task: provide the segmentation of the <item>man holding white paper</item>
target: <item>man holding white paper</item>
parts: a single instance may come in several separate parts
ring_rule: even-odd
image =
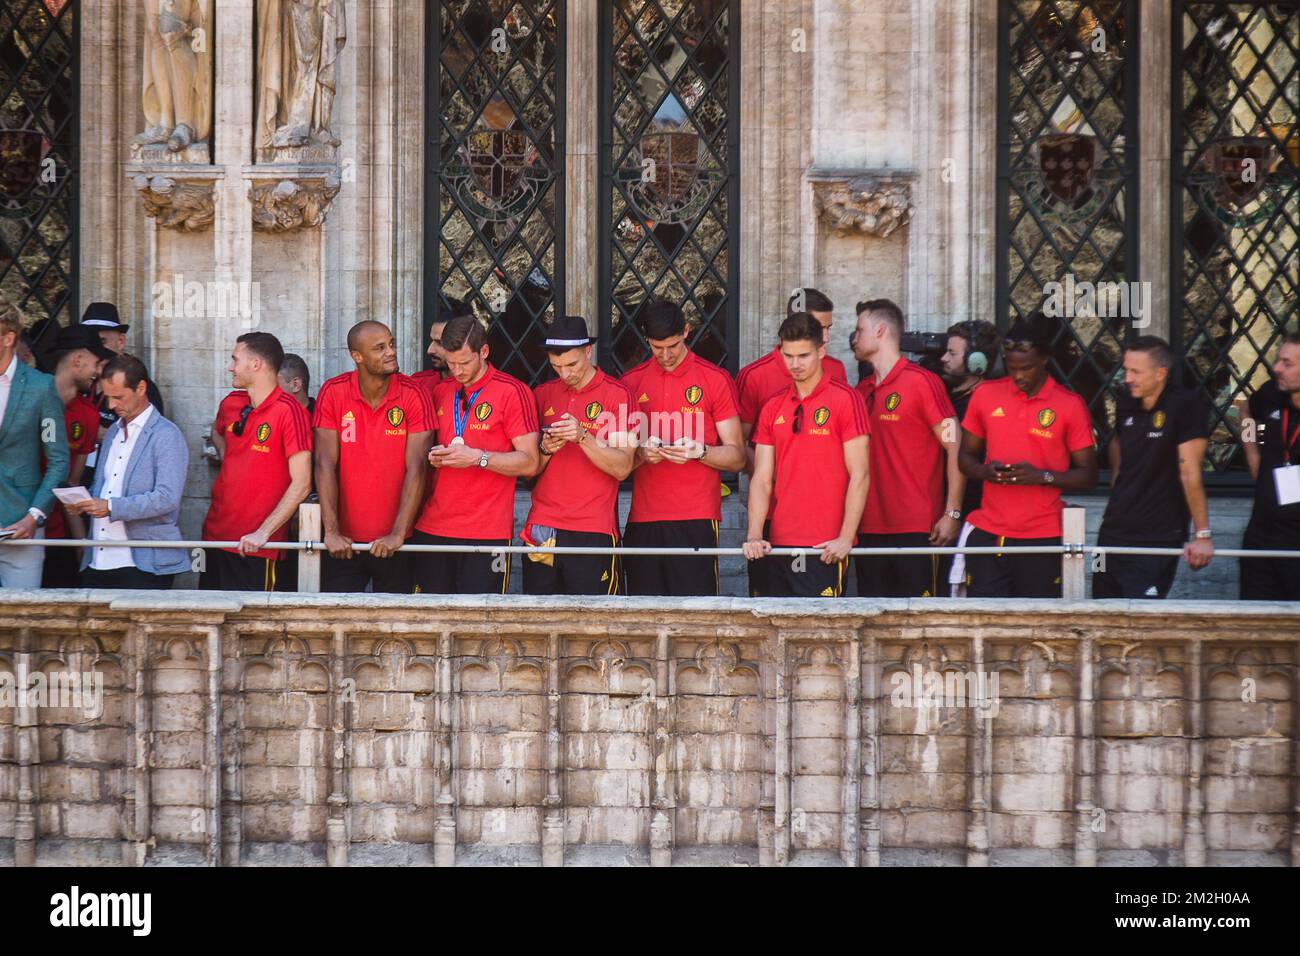
[[[1284,337],[1273,370],[1274,379],[1255,392],[1249,399],[1250,420],[1241,435],[1247,463],[1256,484],[1254,508],[1242,541],[1243,549],[1300,550],[1300,332],[1293,332]],[[1300,559],[1272,558],[1241,558],[1240,593],[1243,600],[1300,600]]]

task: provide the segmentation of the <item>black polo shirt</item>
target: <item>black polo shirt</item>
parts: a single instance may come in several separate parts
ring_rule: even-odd
[[[1099,534],[1099,543],[1136,546],[1177,547],[1187,540],[1190,514],[1180,477],[1177,448],[1187,441],[1209,438],[1209,407],[1200,393],[1166,386],[1150,411],[1143,408],[1140,401],[1126,395],[1116,404],[1116,432],[1120,445],[1120,466],[1118,479],[1114,482]]]
[[[1300,547],[1300,503],[1282,506],[1278,502],[1273,470],[1285,464],[1300,464],[1300,436],[1288,449],[1282,433],[1284,424],[1292,435],[1300,425],[1300,412],[1277,386],[1275,381],[1269,381],[1249,398],[1249,413],[1255,424],[1260,460],[1253,511],[1244,536],[1249,546],[1290,549]]]

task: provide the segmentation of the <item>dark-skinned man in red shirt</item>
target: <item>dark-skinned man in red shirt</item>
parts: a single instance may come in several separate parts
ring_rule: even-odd
[[[1055,382],[1047,373],[1053,332],[1050,322],[1039,312],[1016,320],[1003,338],[1006,378],[983,383],[975,389],[963,423],[964,432],[960,463],[965,476],[985,482],[981,506],[968,519],[973,528],[965,543],[972,547],[1006,547],[1005,553],[967,555],[968,596],[1041,598],[1061,596],[1061,559],[1056,555],[1014,554],[1017,547],[1060,545],[1062,540],[1061,493],[1089,491],[1097,482],[1098,457],[1087,407],[1078,395]]]
[[[411,533],[423,499],[434,415],[427,390],[398,371],[396,347],[391,331],[384,324],[369,320],[356,324],[348,333],[348,348],[356,369],[325,382],[317,397],[314,430],[316,448],[315,479],[320,500],[324,543],[329,552],[321,569],[326,592],[361,592],[370,584],[375,592],[410,593],[412,586],[408,556],[397,553]],[[353,551],[353,543],[371,541],[370,552]]]

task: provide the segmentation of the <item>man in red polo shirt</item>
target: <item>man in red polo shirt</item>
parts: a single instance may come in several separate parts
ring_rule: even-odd
[[[286,541],[288,524],[311,489],[311,427],[305,407],[278,386],[278,376],[285,354],[276,336],[263,332],[250,332],[238,337],[229,366],[234,390],[221,403],[215,429],[223,435],[225,448],[202,533],[205,541],[239,541],[237,550],[207,550],[199,587],[208,590],[272,591],[282,587],[278,570],[286,552],[264,548],[268,541]]]
[[[424,494],[428,450],[433,426],[433,413],[427,390],[398,371],[396,348],[391,331],[380,322],[362,321],[348,332],[348,348],[357,370],[327,380],[318,394],[314,425],[316,449],[315,480],[320,499],[324,542],[330,554],[323,561],[323,584],[326,592],[364,591],[369,584],[376,592],[410,593],[411,583],[408,555],[396,554],[410,534]],[[353,552],[355,541],[371,541],[370,552]]]
[[[539,431],[535,403],[527,385],[491,366],[484,330],[474,317],[451,318],[440,337],[453,380],[438,384],[433,397],[437,443],[430,449],[428,459],[438,477],[416,523],[412,544],[508,546],[514,534],[514,505],[516,478],[533,476],[539,464]],[[417,590],[424,593],[507,593],[511,556],[464,552],[414,554],[411,561]]]
[[[69,456],[67,487],[82,485],[86,459],[98,442],[99,414],[97,407],[86,396],[95,386],[101,368],[116,355],[102,344],[98,334],[77,324],[59,330],[50,356],[55,363],[54,384],[64,404]],[[50,588],[79,586],[80,549],[61,547],[46,549],[41,586]],[[86,527],[81,515],[66,515],[62,505],[56,501],[45,526],[46,539],[87,538]]]
[[[592,346],[584,318],[575,316],[557,317],[548,330],[544,346],[557,379],[538,386],[535,393],[542,426],[540,474],[536,482],[523,539],[531,545],[562,547],[615,547],[618,541],[616,512],[618,484],[632,472],[635,439],[628,434],[634,402],[626,387],[591,364]],[[617,594],[619,574],[615,555],[563,555],[531,554],[524,566],[523,587],[527,594]]]
[[[787,390],[791,383],[790,374],[782,354],[779,341],[772,351],[741,369],[736,379],[739,413],[747,458],[746,471],[752,475],[754,464],[753,432],[763,406],[770,398]],[[829,344],[829,333],[833,323],[833,302],[814,287],[795,290],[787,302],[786,318],[800,311],[811,314],[822,328],[822,345]],[[759,596],[767,591],[767,586],[763,574],[767,561],[751,561],[748,566],[750,595]],[[830,355],[824,355],[822,364],[826,374],[833,379],[847,384],[848,379],[842,362]]]
[[[846,384],[831,379],[823,367],[824,346],[820,324],[808,313],[798,313],[786,319],[779,331],[781,353],[793,381],[789,389],[765,403],[755,433],[755,465],[748,502],[748,537],[742,549],[749,560],[767,559],[767,591],[763,596],[812,596],[835,597],[842,595],[848,555],[854,544],[868,492],[868,423],[862,397]],[[813,547],[822,550],[820,561],[808,562],[805,557],[768,557],[772,547]],[[770,515],[770,540],[762,531]]]
[[[445,306],[440,309],[435,320],[430,327],[430,337],[426,352],[432,368],[415,372],[411,377],[429,392],[431,401],[435,390],[439,383],[453,381],[454,377],[449,369],[446,350],[441,341],[445,329],[451,320],[461,318],[473,318],[472,310],[462,300],[452,297],[447,297]]]
[[[635,454],[632,502],[624,537],[625,548],[717,548],[721,508],[720,471],[741,471],[745,466],[745,453],[732,380],[724,370],[697,356],[686,344],[686,322],[681,307],[672,302],[654,301],[642,308],[641,324],[653,357],[625,374],[621,380],[635,399],[640,443]],[[629,593],[636,595],[718,595],[718,565],[716,557],[650,556],[625,555],[624,559]]]
[[[949,547],[958,537],[965,480],[959,469],[960,428],[940,377],[903,358],[900,345],[905,322],[901,309],[887,298],[858,303],[858,321],[853,338],[855,357],[872,364],[873,374],[861,379],[857,387],[866,404],[871,430],[870,487],[858,540],[859,547]],[[939,557],[930,555],[855,557],[859,597],[930,597],[939,594]]]
[[[1004,357],[1007,377],[977,386],[965,416],[960,465],[967,477],[985,482],[981,506],[968,519],[973,528],[965,542],[972,547],[1030,547],[1062,544],[1061,491],[1089,491],[1097,481],[1097,456],[1089,412],[1081,397],[1050,379],[1047,366],[1053,336],[1049,321],[1039,312],[1027,319],[1019,318],[1005,334]],[[966,559],[969,597],[1059,597],[1061,593],[1060,560],[1057,555],[971,554]]]

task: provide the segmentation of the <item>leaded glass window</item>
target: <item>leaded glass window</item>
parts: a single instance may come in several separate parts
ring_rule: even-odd
[[[1128,283],[1136,278],[1137,249],[1129,239],[1137,224],[1136,151],[1137,4],[1131,0],[999,0],[999,15],[997,319],[1001,331],[1015,318],[1042,308],[1061,319],[1051,367],[1054,375],[1085,398],[1104,446],[1110,431],[1116,389],[1122,388],[1122,348],[1137,322]]]
[[[1220,471],[1244,461],[1234,437],[1247,396],[1268,380],[1279,337],[1296,327],[1300,278],[1300,160],[1300,72],[1296,65],[1300,42],[1300,3],[1260,3],[1187,0],[1176,5],[1174,29],[1175,61],[1173,143],[1175,236],[1173,254],[1174,341],[1183,355],[1185,379],[1207,395],[1215,412],[1208,459]]]
[[[643,361],[650,353],[636,325],[637,311],[648,298],[662,298],[681,303],[690,324],[690,341],[701,357],[734,370],[738,359],[737,231],[738,227],[738,141],[739,11],[737,0],[612,0],[601,5],[602,64],[609,81],[602,83],[600,356],[603,367],[618,373]]]
[[[430,38],[426,210],[425,321],[430,323],[447,296],[465,300],[488,326],[492,360],[497,366],[529,383],[537,382],[547,366],[539,332],[562,305],[559,286],[563,273],[563,3],[558,0],[428,0]]]
[[[77,202],[76,179],[78,122],[77,0],[6,0],[0,6],[0,294],[33,321],[49,318],[66,325],[77,307]]]

